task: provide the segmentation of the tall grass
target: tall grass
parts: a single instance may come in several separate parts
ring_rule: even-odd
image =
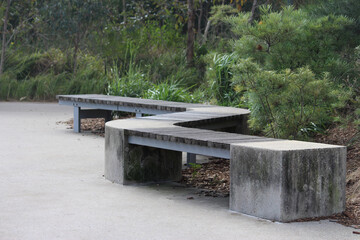
[[[182,87],[180,82],[172,81],[166,81],[168,82],[158,83],[160,84],[155,84],[144,93],[144,97],[147,98],[151,99],[168,101],[181,102],[187,102],[191,103],[195,102],[199,102],[202,100],[199,94],[192,94],[189,90],[191,89],[189,88]]]
[[[102,61],[86,53],[81,53],[79,57],[80,61],[79,68],[76,74],[71,73],[71,61],[67,54],[57,49],[51,49],[45,53],[37,52],[29,54],[18,52],[10,52],[6,62],[4,74],[0,78],[0,100],[20,99],[33,100],[54,100],[56,95],[61,94],[99,93],[104,93],[106,86],[106,79],[104,74]]]
[[[234,89],[232,81],[233,75],[231,68],[238,58],[238,56],[235,52],[230,54],[208,54],[208,64],[209,66],[206,73],[207,85],[208,94],[216,104],[227,106],[238,106],[240,103],[240,94]]]

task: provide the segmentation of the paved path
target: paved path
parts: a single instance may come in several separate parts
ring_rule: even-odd
[[[104,148],[104,138],[89,134],[78,134],[55,122],[69,120],[72,116],[72,109],[55,104],[29,103],[16,103],[0,102],[0,240],[45,240],[62,239],[66,240],[133,239],[175,239],[244,239],[249,240],[258,239],[302,239],[359,239],[357,235],[352,234],[353,229],[326,221],[285,224],[274,223],[234,213],[228,211],[228,199],[224,198],[199,197],[194,191],[170,185],[158,186],[123,186],[110,183],[103,178]],[[187,200],[192,196],[195,200]]]

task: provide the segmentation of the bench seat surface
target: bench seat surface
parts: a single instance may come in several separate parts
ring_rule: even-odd
[[[213,112],[221,112],[225,113],[227,112],[232,113],[236,113],[240,114],[249,113],[249,111],[244,109],[233,108],[227,107],[220,107],[211,105],[201,104],[186,103],[176,102],[157,100],[136,98],[115,96],[94,94],[84,94],[80,95],[57,95],[57,99],[58,99],[60,103],[63,102],[76,103],[99,104],[134,107],[143,108],[150,108],[175,112],[181,112],[193,109],[203,109],[199,111],[207,111],[206,108],[211,108]]]

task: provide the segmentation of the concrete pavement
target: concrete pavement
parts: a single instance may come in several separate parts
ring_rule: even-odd
[[[63,124],[57,124],[58,121],[66,121],[72,117],[72,109],[52,103],[30,103],[0,102],[0,240],[53,239],[87,239],[248,239],[359,239],[358,235],[352,233],[353,229],[328,221],[282,224],[266,221],[228,211],[228,198],[214,198],[197,196],[196,191],[169,184],[157,186],[125,186],[114,184],[104,179],[104,138],[89,134],[75,134]],[[187,198],[194,197],[193,201]]]

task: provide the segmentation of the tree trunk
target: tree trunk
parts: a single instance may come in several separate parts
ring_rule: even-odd
[[[123,8],[122,12],[123,16],[123,21],[125,25],[126,23],[126,0],[122,0],[122,8]]]
[[[253,0],[253,5],[252,6],[251,13],[250,17],[248,21],[250,23],[252,23],[254,19],[255,10],[257,6],[257,0]]]
[[[187,41],[187,53],[186,51],[187,62],[188,66],[193,66],[194,62],[194,44],[195,40],[194,29],[195,16],[194,11],[194,0],[188,0],[188,23],[187,34],[188,32]]]
[[[5,57],[6,45],[6,33],[7,31],[8,15],[11,2],[11,0],[7,0],[6,12],[5,13],[4,19],[4,23],[2,39],[2,48],[1,52],[0,69],[0,77],[3,73],[3,69]]]
[[[197,36],[200,36],[201,32],[201,24],[203,13],[203,9],[202,0],[199,1],[200,11],[198,19],[198,25]]]
[[[208,32],[211,24],[211,20],[208,20],[204,33],[203,38],[202,44],[206,43],[207,39]]]

